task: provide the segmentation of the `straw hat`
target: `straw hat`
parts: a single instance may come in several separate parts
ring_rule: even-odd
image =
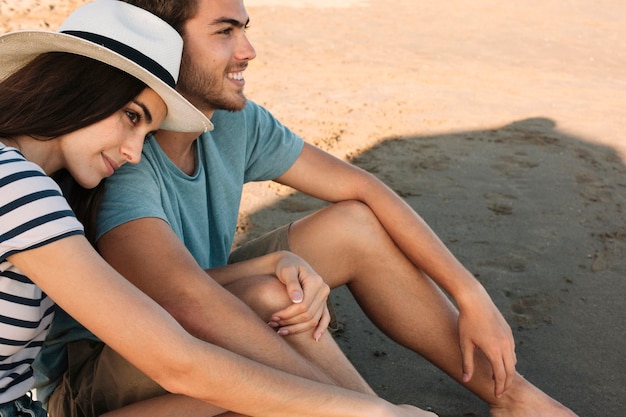
[[[66,52],[86,56],[110,65],[133,75],[158,93],[167,106],[168,112],[160,128],[169,130],[191,132],[212,130],[213,126],[209,119],[173,89],[178,77],[183,41],[179,34],[165,22],[156,16],[140,8],[118,0],[96,0],[77,9],[67,18],[56,32],[36,30],[32,31],[17,31],[0,35],[0,80],[3,80],[42,53],[51,52]]]

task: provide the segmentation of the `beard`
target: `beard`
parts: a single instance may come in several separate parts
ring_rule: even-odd
[[[179,78],[177,85],[177,90],[202,111],[209,112],[215,110],[239,111],[244,108],[247,100],[242,90],[234,93],[229,93],[225,91],[224,80],[224,75],[211,72],[197,64],[185,54],[183,54]]]

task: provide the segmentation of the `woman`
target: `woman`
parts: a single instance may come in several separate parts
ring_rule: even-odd
[[[33,373],[30,366],[44,339],[53,314],[53,301],[21,273],[31,267],[22,265],[32,259],[37,247],[54,247],[59,240],[81,240],[82,229],[55,184],[47,176],[67,170],[80,185],[91,189],[125,162],[138,162],[144,137],[161,125],[199,132],[210,127],[210,122],[174,90],[182,48],[182,40],[168,25],[149,14],[127,5],[106,2],[95,5],[99,17],[100,27],[92,28],[94,19],[84,19],[85,11],[78,11],[61,29],[64,33],[26,31],[10,33],[0,37],[0,280],[1,287],[0,314],[0,415],[10,415],[31,402],[24,395],[32,385]],[[142,18],[159,32],[133,32],[132,26],[115,15],[124,10],[128,19]],[[44,287],[48,281],[36,279],[41,274],[35,271],[30,277]],[[64,250],[63,257],[71,264],[72,258]],[[111,46],[110,50],[93,42]],[[127,46],[115,40],[123,38]]]
[[[65,170],[82,187],[93,188],[125,162],[138,163],[144,138],[160,126],[170,130],[198,132],[212,128],[211,122],[174,91],[183,42],[174,29],[146,11],[116,0],[100,0],[81,7],[66,20],[57,33],[36,31],[15,32],[0,36],[0,416],[46,416],[46,412],[28,394],[33,382],[32,362],[39,351],[51,321],[55,302],[118,352],[170,392],[197,398],[207,403],[202,415],[217,415],[228,409],[252,415],[277,416],[433,416],[411,406],[394,406],[380,399],[302,379],[261,365],[192,337],[163,309],[129,283],[100,258],[85,238],[83,229],[51,176]],[[239,405],[242,394],[254,400],[254,407]],[[243,373],[231,373],[233,363],[247,370]]]

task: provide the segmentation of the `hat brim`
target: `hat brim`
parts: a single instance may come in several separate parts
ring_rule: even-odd
[[[186,132],[201,132],[214,129],[211,121],[181,95],[163,81],[141,66],[129,59],[105,47],[74,36],[61,33],[44,31],[17,31],[0,36],[0,80],[3,80],[22,67],[39,55],[48,52],[65,52],[85,56],[113,66],[139,79],[156,92],[163,100],[167,107],[167,114],[160,127],[168,130]]]

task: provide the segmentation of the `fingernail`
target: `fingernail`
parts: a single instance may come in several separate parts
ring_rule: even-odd
[[[277,331],[277,334],[282,336],[290,334],[289,333],[289,331],[285,329],[282,329],[282,328]]]
[[[295,291],[291,293],[291,298],[294,303],[299,303],[303,301],[303,297],[301,292],[297,291]]]

